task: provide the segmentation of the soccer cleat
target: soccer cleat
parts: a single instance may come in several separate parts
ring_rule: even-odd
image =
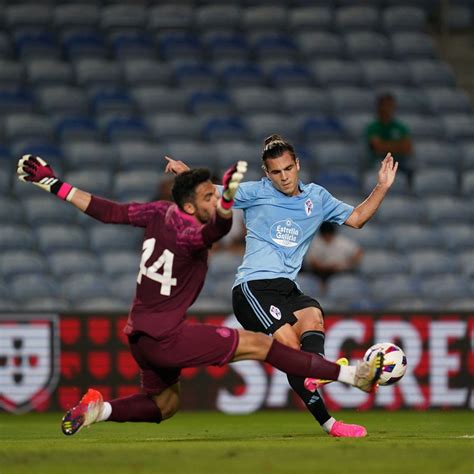
[[[88,426],[96,422],[103,405],[103,398],[100,392],[93,389],[89,389],[79,402],[79,404],[67,411],[62,420],[61,425],[62,432],[67,436],[73,435],[85,426]]]
[[[370,361],[359,361],[356,367],[354,386],[361,390],[369,393],[374,391],[377,387],[378,382],[383,371],[384,363],[384,352],[378,352],[375,357],[371,357]]]
[[[323,385],[333,382],[333,380],[329,380],[312,378],[306,378],[304,381],[304,386],[308,391],[313,392],[314,392],[319,389]],[[349,362],[347,358],[341,358],[336,361],[337,364],[341,366],[345,366],[349,365]]]
[[[359,437],[364,437],[367,435],[367,431],[365,427],[359,425],[351,424],[346,424],[341,421],[335,421],[329,433],[330,436],[337,437],[350,437],[354,438]]]

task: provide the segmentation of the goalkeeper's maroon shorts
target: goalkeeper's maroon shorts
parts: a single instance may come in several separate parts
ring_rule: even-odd
[[[140,367],[141,385],[146,394],[156,395],[178,382],[182,368],[215,365],[220,366],[226,364],[232,359],[238,344],[239,339],[238,330],[225,327],[200,324],[191,324],[185,321],[169,335],[163,338],[155,339],[144,333],[136,333],[128,337],[132,355]]]

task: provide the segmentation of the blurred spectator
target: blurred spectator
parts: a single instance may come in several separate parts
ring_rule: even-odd
[[[358,244],[346,237],[337,234],[338,230],[337,225],[329,222],[323,222],[319,231],[319,235],[315,237],[305,257],[308,270],[320,278],[325,288],[327,281],[332,275],[344,272],[349,272],[355,269],[360,262],[363,256],[363,251]]]
[[[399,170],[405,174],[410,184],[413,172],[413,167],[410,158],[413,148],[409,130],[407,126],[395,118],[396,100],[391,94],[383,94],[377,97],[377,118],[366,127],[366,136],[369,152],[369,167],[378,166],[388,152],[392,153],[395,159],[399,164]]]

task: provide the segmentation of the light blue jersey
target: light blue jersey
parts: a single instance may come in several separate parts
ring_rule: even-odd
[[[313,183],[306,185],[299,183],[300,194],[293,196],[287,196],[276,189],[268,178],[264,178],[257,182],[245,182],[240,185],[236,194],[234,208],[243,210],[247,230],[246,249],[242,264],[238,268],[234,287],[246,281],[265,279],[286,278],[294,281],[301,267],[304,256],[316,232],[324,220],[343,225],[353,211],[353,207],[336,199],[324,188]]]

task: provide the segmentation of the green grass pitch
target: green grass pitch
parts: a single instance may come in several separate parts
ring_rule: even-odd
[[[329,473],[396,473],[449,474],[474,472],[474,413],[467,411],[388,412],[338,412],[337,417],[346,421],[364,423],[370,434],[366,439],[335,439],[323,434],[309,415],[303,412],[268,411],[244,416],[230,416],[214,412],[182,412],[161,425],[102,423],[83,430],[75,436],[65,437],[59,430],[60,414],[31,414],[20,416],[0,413],[0,474],[46,473],[80,474],[163,473],[195,474],[310,473],[324,474]]]

